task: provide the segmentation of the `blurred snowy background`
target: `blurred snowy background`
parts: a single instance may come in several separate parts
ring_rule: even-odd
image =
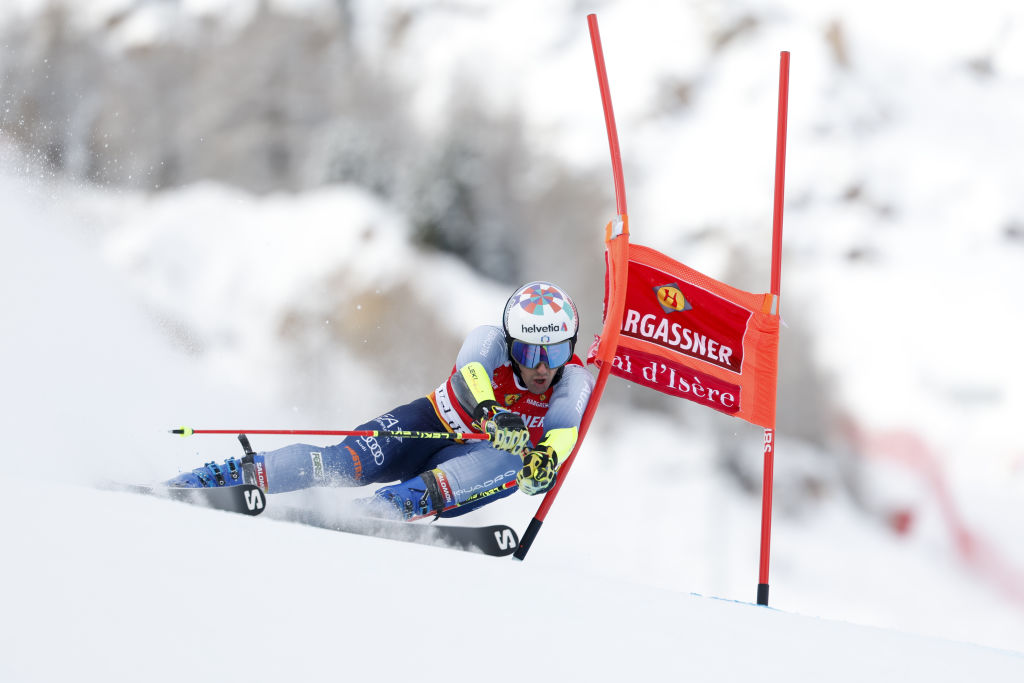
[[[431,389],[444,377],[466,330],[497,317],[508,293],[521,281],[546,277],[567,287],[582,308],[584,340],[600,327],[603,225],[615,213],[607,145],[585,15],[598,14],[620,136],[633,239],[751,292],[767,290],[779,51],[792,51],[783,284],[783,333],[771,583],[774,608],[1024,651],[1024,450],[1014,432],[1024,411],[1024,362],[1016,350],[1024,322],[1016,281],[1024,261],[1024,8],[996,0],[943,9],[874,1],[519,2],[335,0],[8,0],[0,9],[0,193],[3,203],[3,468],[11,484],[49,478],[80,485],[104,478],[153,481],[238,450],[232,439],[171,439],[168,427],[345,428]],[[761,465],[760,430],[613,379],[590,435],[528,562],[687,592],[753,601],[757,577]],[[524,528],[538,501],[518,496],[478,514]]]

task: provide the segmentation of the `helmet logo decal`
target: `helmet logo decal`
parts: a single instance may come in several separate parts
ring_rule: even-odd
[[[552,323],[544,325],[530,324],[532,325],[521,325],[522,333],[554,332],[563,331],[568,331],[568,325],[563,321],[560,325],[557,323]],[[549,335],[543,335],[548,338],[542,343],[548,343],[551,341]]]
[[[522,291],[518,304],[523,310],[532,315],[540,316],[551,312],[558,313],[565,307],[565,295],[554,287],[539,285],[534,285]]]

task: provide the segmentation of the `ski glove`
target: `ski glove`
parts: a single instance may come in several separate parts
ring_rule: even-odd
[[[530,451],[523,456],[523,467],[516,477],[520,490],[530,496],[546,492],[554,486],[557,474],[557,457],[552,448],[543,448]]]
[[[482,405],[481,416],[474,425],[481,431],[489,435],[491,444],[496,448],[519,455],[528,446],[530,435],[520,415],[499,407],[495,402],[486,402],[490,405]]]

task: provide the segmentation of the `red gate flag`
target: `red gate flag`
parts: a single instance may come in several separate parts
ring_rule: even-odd
[[[684,398],[766,428],[774,428],[779,332],[778,296],[771,294],[753,294],[728,286],[649,248],[630,243],[626,278],[608,278],[608,289],[625,285],[626,291],[618,339],[613,352],[596,341],[588,355],[588,361],[600,365],[612,355],[611,374],[670,395]],[[613,292],[605,292],[610,301],[616,299]]]
[[[756,603],[767,606],[775,435],[775,416],[779,331],[779,297],[781,281],[781,250],[789,76],[789,52],[780,53],[779,99],[770,294],[751,294],[716,281],[649,248],[629,244],[629,229],[622,165],[606,69],[595,14],[589,14],[588,21],[609,142],[616,201],[616,217],[606,228],[606,281],[602,331],[588,353],[588,362],[600,366],[593,392],[581,419],[579,438],[519,542],[514,558],[524,560],[583,443],[610,373],[669,394],[687,398],[765,428],[760,565]]]

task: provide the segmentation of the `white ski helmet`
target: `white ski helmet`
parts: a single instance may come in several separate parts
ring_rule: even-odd
[[[572,300],[561,288],[549,282],[535,281],[520,287],[508,300],[504,310],[503,325],[511,357],[527,367],[534,367],[543,360],[551,367],[559,367],[571,358],[578,331],[578,312]],[[513,347],[521,348],[525,345],[537,347],[536,353],[527,355],[514,353]]]

